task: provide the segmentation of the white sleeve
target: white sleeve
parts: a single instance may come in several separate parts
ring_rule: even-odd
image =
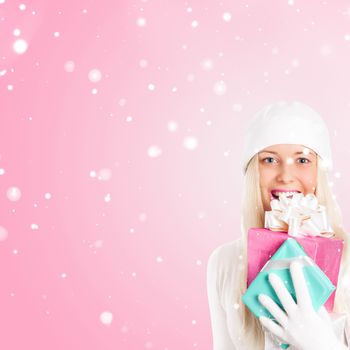
[[[226,313],[221,303],[220,298],[219,288],[220,270],[218,250],[219,249],[215,249],[211,254],[208,259],[207,268],[207,292],[208,300],[211,322],[212,334],[213,346],[213,350],[237,350],[233,343],[231,339],[227,328],[226,317]]]

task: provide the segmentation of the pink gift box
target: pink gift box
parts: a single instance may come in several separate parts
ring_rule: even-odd
[[[252,228],[248,230],[248,270],[247,287],[252,282],[260,271],[271,257],[287,238],[291,237],[285,232],[278,232],[263,228]],[[302,246],[307,254],[312,258],[319,267],[327,276],[334,285],[337,286],[341,257],[344,243],[341,239],[318,237],[297,237],[293,236]],[[324,305],[328,312],[332,312],[334,303],[335,293],[334,291]]]

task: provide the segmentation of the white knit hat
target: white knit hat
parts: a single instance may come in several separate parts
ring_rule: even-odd
[[[321,116],[309,106],[297,101],[290,102],[280,101],[266,106],[256,113],[252,122],[246,131],[242,161],[243,170],[245,173],[248,162],[256,153],[269,146],[280,144],[299,144],[311,149],[317,153],[322,159],[323,166],[329,170],[332,170],[332,159],[330,141],[328,130],[326,125]]]

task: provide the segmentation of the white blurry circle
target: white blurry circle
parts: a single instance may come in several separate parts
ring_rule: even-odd
[[[300,63],[298,59],[293,59],[291,63],[292,66],[296,68],[297,67],[299,67]]]
[[[155,89],[155,85],[151,83],[148,85],[148,89],[151,91],[154,91]]]
[[[119,102],[118,102],[121,107],[124,107],[126,104],[126,99],[124,98],[119,99]]]
[[[216,82],[214,85],[213,90],[216,95],[220,96],[225,94],[227,90],[227,87],[225,82],[221,80],[221,81]]]
[[[13,35],[17,37],[21,35],[21,30],[17,28],[16,27],[13,31]]]
[[[28,43],[23,39],[17,39],[13,44],[13,49],[16,54],[23,54],[27,51],[28,47]]]
[[[167,126],[169,131],[174,132],[178,129],[178,125],[177,122],[173,121],[169,121]]]
[[[54,37],[57,37],[55,38],[60,37],[60,32],[57,32],[57,31],[53,33]]]
[[[108,203],[109,202],[111,201],[111,197],[110,193],[109,193],[105,195],[104,200],[104,201]]]
[[[0,175],[4,175],[5,174],[5,170],[2,168],[0,168]]]
[[[148,61],[145,59],[141,59],[139,62],[139,66],[142,68],[146,68],[148,65]]]
[[[92,170],[93,171],[90,171],[89,175],[91,178],[95,178],[97,175],[96,171]]]
[[[98,93],[98,89],[94,88],[92,90],[91,88],[91,92],[94,96],[95,95]]]
[[[212,60],[207,58],[208,59],[205,59],[201,62],[201,66],[203,70],[208,71],[212,70],[213,68],[213,64]]]
[[[71,60],[67,61],[64,64],[64,69],[66,72],[70,72],[69,73],[74,71],[75,69],[75,62]]]
[[[44,194],[44,198],[48,200],[52,198],[52,197],[51,193],[48,192]]]
[[[146,221],[147,217],[146,213],[140,213],[139,216],[139,220],[142,221]]]
[[[155,145],[153,145],[149,147],[148,148],[147,152],[149,157],[154,158],[158,157],[162,154],[162,150],[159,146]]]
[[[11,84],[10,83],[7,87],[8,91],[12,91],[13,89],[13,85]]]
[[[183,145],[186,149],[191,150],[192,150],[196,149],[198,145],[198,141],[196,137],[192,136],[187,136],[183,141]]]
[[[8,232],[4,227],[0,226],[0,241],[2,241],[6,240],[8,236]]]
[[[126,119],[127,122],[131,122],[133,119],[133,117],[131,116],[127,116]]]
[[[102,75],[100,70],[98,69],[93,69],[89,71],[88,75],[88,79],[92,82],[98,82],[102,79]]]
[[[142,17],[141,17],[137,19],[137,25],[140,27],[144,27],[146,24],[146,19]]]
[[[191,25],[193,28],[197,28],[199,24],[200,23],[196,20],[193,20],[191,24]]]
[[[21,192],[19,188],[17,187],[9,187],[7,191],[7,198],[11,201],[18,201],[21,197]]]
[[[5,2],[5,0],[0,0],[0,4],[4,4]]]
[[[26,5],[22,3],[22,4],[19,5],[19,9],[22,11],[24,11],[26,9]]]
[[[102,324],[106,325],[110,325],[112,322],[113,318],[113,314],[109,311],[105,311],[100,314],[100,320]]]
[[[227,22],[231,21],[232,17],[231,13],[227,12],[224,12],[222,16],[223,20]]]
[[[38,230],[39,228],[39,226],[37,224],[33,223],[32,223],[30,227],[31,227],[32,230]]]
[[[112,176],[112,172],[111,169],[107,168],[103,168],[99,170],[98,175],[98,180],[105,181],[106,181],[110,180]]]

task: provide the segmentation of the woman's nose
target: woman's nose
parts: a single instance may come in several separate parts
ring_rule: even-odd
[[[291,164],[287,164],[287,163],[280,166],[277,176],[277,180],[281,182],[289,183],[293,181],[294,177],[293,171],[293,167]]]

